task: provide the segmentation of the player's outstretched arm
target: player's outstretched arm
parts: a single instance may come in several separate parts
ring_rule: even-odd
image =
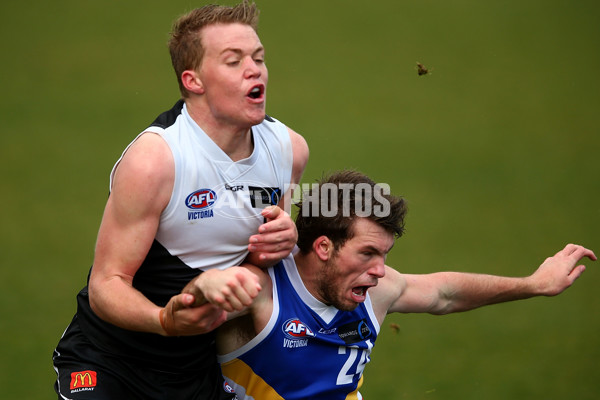
[[[446,314],[464,311],[487,305],[539,296],[553,296],[561,293],[573,284],[585,269],[580,263],[584,257],[596,261],[596,256],[592,251],[581,246],[569,244],[565,248],[546,260],[531,276],[521,278],[454,272],[443,272],[420,275],[401,274],[393,270],[385,277],[382,287],[376,290],[394,294],[386,300],[390,305],[387,312]]]

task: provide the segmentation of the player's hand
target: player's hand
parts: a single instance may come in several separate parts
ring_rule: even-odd
[[[202,334],[212,331],[226,321],[227,313],[222,309],[209,304],[205,304],[200,306],[194,306],[194,296],[190,294],[182,294],[172,297],[165,307],[160,310],[159,319],[162,327],[166,336],[186,336]]]
[[[250,237],[248,249],[250,252],[249,261],[256,265],[264,268],[273,265],[289,255],[293,250],[298,238],[297,230],[294,222],[289,215],[289,214],[276,205],[263,209],[262,214],[267,221],[259,227],[259,233]]]
[[[238,266],[234,266],[223,270],[214,269],[203,272],[183,289],[182,293],[190,294],[194,296],[193,307],[207,302],[229,312],[242,310],[250,305],[261,289],[257,275],[246,268]]]
[[[572,244],[568,244],[565,248],[557,253],[552,257],[547,258],[541,266],[530,277],[533,281],[535,286],[540,294],[548,296],[553,296],[559,294],[572,285],[575,280],[585,271],[585,266],[578,263],[586,257],[593,261],[597,259],[594,252],[582,246]]]

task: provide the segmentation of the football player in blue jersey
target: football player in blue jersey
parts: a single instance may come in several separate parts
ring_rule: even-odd
[[[469,273],[445,272],[426,274],[404,274],[386,265],[385,260],[397,237],[402,234],[406,209],[404,199],[390,195],[386,188],[358,172],[341,171],[320,182],[320,186],[303,199],[296,221],[299,235],[297,252],[283,260],[280,265],[266,270],[248,266],[258,277],[262,289],[245,314],[226,323],[218,331],[219,358],[227,384],[239,399],[285,400],[316,399],[330,400],[359,399],[362,374],[382,323],[388,313],[427,313],[439,315],[470,310],[487,305],[539,296],[555,296],[571,286],[586,268],[580,263],[583,258],[597,260],[592,250],[571,243],[540,265],[530,276],[518,278]],[[227,309],[243,309],[243,305],[227,303]],[[217,304],[222,300],[209,294],[209,300]],[[181,294],[179,300],[193,294]]]

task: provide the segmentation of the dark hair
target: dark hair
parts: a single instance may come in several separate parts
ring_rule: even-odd
[[[173,25],[170,39],[168,43],[172,63],[175,71],[182,96],[186,98],[188,93],[183,84],[181,78],[182,73],[187,70],[194,70],[200,66],[204,53],[201,41],[201,29],[209,25],[221,23],[239,23],[249,25],[256,31],[258,24],[259,11],[255,3],[249,3],[248,0],[243,0],[241,4],[231,7],[210,4],[193,10],[177,19]]]
[[[386,231],[393,234],[398,239],[404,232],[404,218],[407,211],[406,201],[402,197],[392,196],[389,192],[389,186],[377,184],[367,176],[354,170],[344,170],[325,176],[304,193],[302,201],[297,204],[299,208],[296,220],[296,225],[299,237],[297,244],[301,252],[306,253],[311,251],[314,240],[323,235],[327,236],[333,243],[336,251],[348,240],[354,236],[353,226],[357,218],[366,218],[376,223]],[[370,205],[370,210],[360,209],[366,204]]]

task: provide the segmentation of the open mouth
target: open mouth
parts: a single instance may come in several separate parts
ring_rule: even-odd
[[[251,98],[252,99],[259,99],[263,96],[264,92],[264,86],[260,85],[256,85],[258,86],[254,86],[248,93],[247,96]]]
[[[352,294],[355,300],[361,302],[365,299],[367,291],[369,287],[367,286],[361,286],[357,287],[352,288]]]

